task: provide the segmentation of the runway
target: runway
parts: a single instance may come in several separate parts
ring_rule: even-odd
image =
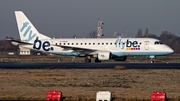
[[[38,63],[32,62],[33,63],[29,62],[24,63],[16,62],[1,62],[0,64],[0,68],[7,69],[41,69],[46,68],[63,69],[114,69],[116,65],[117,66],[125,66],[127,70],[128,69],[180,69],[180,63],[129,63],[117,62],[101,63],[81,63],[65,62],[53,62],[49,63],[39,62]]]

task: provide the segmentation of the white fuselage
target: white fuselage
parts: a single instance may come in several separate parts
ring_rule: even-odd
[[[63,39],[54,39],[42,40],[36,39],[33,44],[35,45],[23,45],[23,47],[36,50],[48,52],[59,55],[79,56],[82,54],[92,54],[90,55],[96,54],[100,52],[110,52],[115,56],[144,56],[142,55],[150,56],[167,55],[173,53],[173,51],[170,47],[166,45],[161,43],[159,40],[151,38],[87,38],[67,39],[69,38]],[[68,46],[64,48],[63,46]]]

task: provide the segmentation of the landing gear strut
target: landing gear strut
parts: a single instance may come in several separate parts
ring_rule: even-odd
[[[154,63],[154,60],[155,56],[150,56],[151,60],[151,63]]]
[[[85,63],[90,63],[91,61],[91,59],[89,58],[85,58]]]

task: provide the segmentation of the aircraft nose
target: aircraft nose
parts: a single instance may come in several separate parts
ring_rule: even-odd
[[[169,47],[167,50],[168,53],[170,54],[174,53],[174,50],[173,49]]]

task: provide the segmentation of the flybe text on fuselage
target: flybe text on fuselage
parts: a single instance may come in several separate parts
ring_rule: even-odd
[[[122,39],[118,39],[114,42],[116,43],[116,47],[121,47],[121,49],[127,48],[125,49],[128,50],[140,50],[140,45],[142,44],[137,42],[139,41],[131,41],[128,39],[125,41],[120,40]]]
[[[29,22],[24,22],[20,30],[20,32],[23,32],[24,31],[24,34],[23,35],[25,37],[28,36],[27,40],[24,41],[27,42],[31,41],[37,34],[35,33],[33,34],[33,32],[32,33],[31,26],[29,25]],[[26,30],[25,29],[26,29]],[[25,30],[25,31],[24,30]]]

